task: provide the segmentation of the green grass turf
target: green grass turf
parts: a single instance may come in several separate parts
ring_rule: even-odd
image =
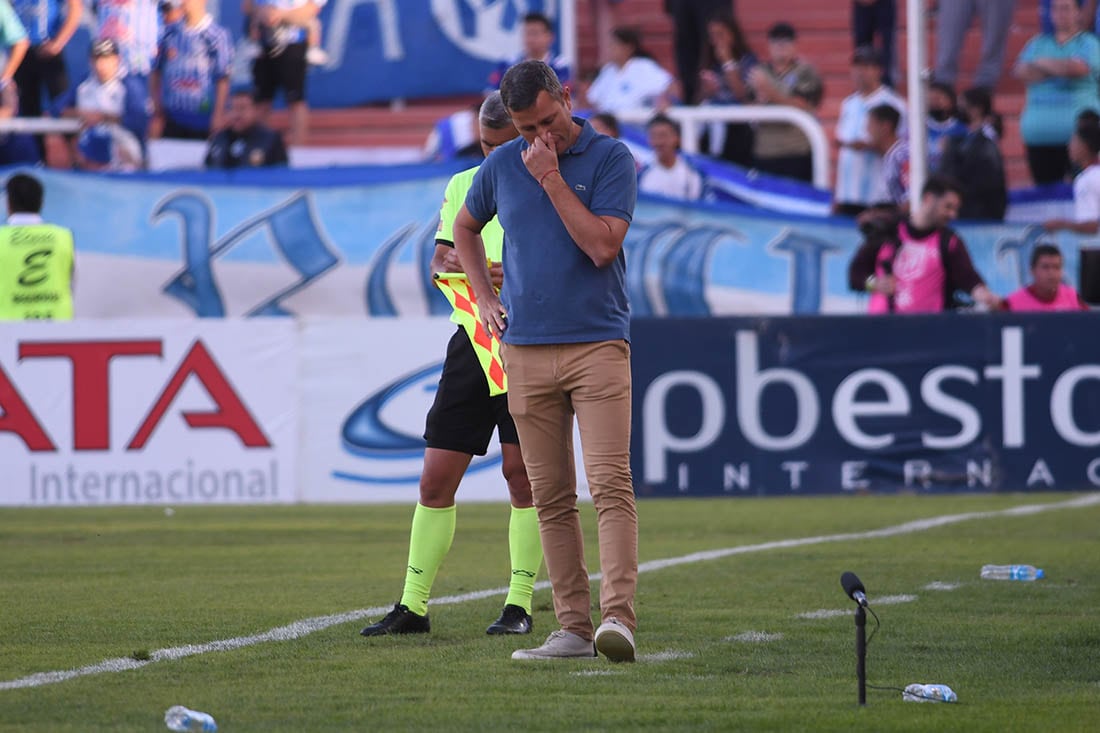
[[[163,710],[176,703],[211,712],[223,731],[426,730],[592,730],[901,731],[1090,731],[1100,728],[1100,564],[1100,505],[1024,516],[977,519],[913,534],[767,550],[643,573],[637,598],[639,663],[616,666],[604,660],[539,663],[510,661],[513,648],[537,645],[555,626],[547,589],[535,592],[535,633],[529,637],[487,637],[483,629],[498,613],[504,596],[432,607],[431,636],[364,639],[357,632],[369,619],[335,625],[299,639],[150,663],[140,669],[87,676],[41,687],[0,690],[0,731],[163,731]],[[183,645],[258,633],[299,619],[392,604],[401,592],[411,506],[178,508],[172,517],[159,508],[0,510],[0,681]],[[1066,500],[1070,495],[1039,494],[711,500],[645,500],[639,503],[642,562],[768,541],[877,529],[921,518]],[[455,543],[434,588],[436,597],[501,587],[507,582],[505,505],[460,505]],[[857,707],[852,615],[822,619],[799,618],[804,611],[853,608],[840,589],[839,574],[848,568],[860,574],[882,623],[867,652],[870,683],[945,682],[960,695],[958,705],[903,703],[899,692],[869,690],[867,708]],[[1034,583],[980,581],[979,567],[985,563],[1029,562],[1045,568],[1048,578]],[[596,570],[593,509],[581,507],[589,542],[590,570]],[[783,635],[774,641],[750,643],[730,639],[747,630]],[[916,594],[914,602],[875,606],[876,597]],[[952,591],[924,589],[932,581],[962,584]]]

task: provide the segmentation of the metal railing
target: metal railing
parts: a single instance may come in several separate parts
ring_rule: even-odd
[[[813,183],[817,188],[828,190],[830,186],[830,169],[829,144],[822,126],[814,116],[804,110],[791,106],[779,106],[704,105],[700,106],[673,106],[664,110],[664,114],[676,121],[681,127],[682,150],[688,153],[697,153],[699,140],[704,127],[712,123],[782,122],[796,126],[805,134],[810,144],[813,163]],[[632,124],[644,124],[657,113],[652,109],[634,109],[614,113],[619,121]]]
[[[0,119],[0,133],[62,134],[79,132],[81,125],[80,119],[75,118],[28,117],[14,117],[10,118]]]

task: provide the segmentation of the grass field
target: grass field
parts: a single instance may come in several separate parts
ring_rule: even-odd
[[[537,644],[555,627],[548,589],[536,591],[535,634],[518,639],[485,636],[503,601],[503,593],[462,599],[506,584],[506,506],[460,504],[455,545],[436,583],[431,636],[364,639],[356,632],[399,596],[411,506],[178,508],[171,517],[161,508],[0,510],[0,731],[158,731],[166,708],[178,703],[214,714],[221,731],[431,730],[1088,731],[1100,729],[1100,502],[1100,495],[1041,494],[714,500],[647,500],[640,503],[642,573],[637,597],[639,663],[616,666],[602,659],[552,663],[512,662],[512,649]],[[883,625],[869,645],[867,670],[872,685],[945,682],[960,696],[955,705],[902,703],[900,692],[869,690],[867,707],[857,707],[852,607],[837,581],[843,570],[858,572]],[[298,621],[360,610],[344,618],[315,622],[316,632],[219,651],[180,648],[257,634]],[[125,671],[102,671],[54,683],[14,688],[11,681],[135,655],[153,660]],[[988,562],[1039,564],[1048,576],[1035,583],[980,581],[979,567]],[[908,532],[860,534],[922,519],[969,513],[976,516]],[[1004,513],[1020,505],[1055,505],[1039,513]],[[594,549],[592,507],[581,510]],[[716,557],[702,553],[740,547],[749,549]]]

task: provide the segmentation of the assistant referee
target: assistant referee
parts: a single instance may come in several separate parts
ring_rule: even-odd
[[[461,480],[474,455],[485,455],[495,429],[502,447],[502,468],[511,499],[509,546],[511,566],[509,590],[501,616],[486,629],[488,634],[526,634],[532,630],[531,605],[535,579],[543,558],[537,518],[516,429],[508,410],[507,394],[491,395],[488,378],[463,323],[465,314],[456,307],[452,320],[461,324],[450,341],[434,403],[427,416],[425,438],[427,446],[420,484],[420,499],[414,512],[404,590],[401,599],[384,618],[360,631],[365,636],[430,632],[428,602],[433,581],[450,548],[456,525],[455,497]],[[447,185],[431,268],[433,274],[462,272],[453,242],[453,223],[462,207],[477,167],[456,174]],[[478,114],[482,150],[486,156],[518,135],[497,91],[485,99]],[[481,233],[495,286],[499,288],[504,277],[501,264],[504,231],[494,218]]]

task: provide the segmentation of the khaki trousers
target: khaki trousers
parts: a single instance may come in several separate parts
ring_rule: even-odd
[[[591,640],[594,634],[590,605],[590,588],[577,502],[575,461],[572,442],[574,413],[579,426],[585,470],[597,516],[600,563],[602,574],[600,593],[601,620],[615,617],[633,631],[636,626],[634,601],[637,579],[637,516],[629,462],[631,415],[630,347],[624,340],[586,343],[518,346],[505,344],[502,354],[509,382],[508,405],[515,422],[539,520],[540,534],[552,589],[556,617],[562,629]]]

